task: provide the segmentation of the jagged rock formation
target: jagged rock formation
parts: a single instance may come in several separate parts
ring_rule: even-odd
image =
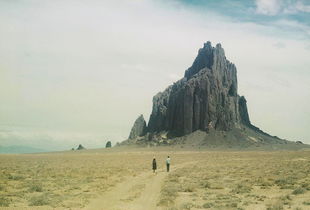
[[[245,121],[248,117],[246,103],[242,104],[246,106],[239,110],[239,100],[242,99],[237,93],[237,74],[235,65],[228,61],[225,56],[224,50],[219,43],[215,48],[211,46],[211,42],[206,42],[203,47],[199,50],[198,55],[190,68],[185,73],[184,77],[168,88],[163,92],[157,94],[153,99],[153,108],[148,127],[149,132],[169,131],[170,136],[180,136],[191,133],[196,130],[208,130],[208,127],[211,123],[215,129],[222,130],[230,130],[239,123]]]
[[[238,96],[237,71],[235,65],[226,59],[224,50],[219,43],[214,48],[208,41],[199,51],[197,56],[191,67],[185,71],[184,77],[153,97],[153,106],[147,128],[142,115],[136,120],[129,136],[129,140],[135,139],[135,141],[125,141],[124,144],[132,142],[135,143],[143,141],[145,142],[150,141],[166,144],[174,137],[178,142],[184,136],[199,130],[207,134],[211,132],[210,136],[201,137],[205,142],[201,142],[201,146],[208,140],[213,139],[212,135],[224,141],[228,136],[231,142],[244,141],[250,143],[261,144],[272,143],[286,144],[288,142],[263,132],[258,128],[251,124],[247,107],[247,102],[244,96]],[[213,131],[217,132],[216,135]]]
[[[78,150],[83,150],[87,148],[83,147],[80,143],[77,149]]]
[[[144,119],[143,115],[140,115],[135,121],[130,133],[129,138],[130,139],[134,139],[138,137],[142,136],[146,134],[146,123]]]
[[[251,125],[249,117],[247,108],[247,104],[246,104],[247,102],[244,96],[241,96],[239,99],[239,107],[240,119],[241,123],[242,123],[248,126],[252,126]]]
[[[106,148],[111,148],[112,146],[111,141],[108,141],[106,144]]]

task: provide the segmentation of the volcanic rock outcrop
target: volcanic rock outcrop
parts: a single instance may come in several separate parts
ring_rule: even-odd
[[[148,132],[168,131],[171,136],[180,136],[191,133],[196,130],[208,130],[208,126],[212,126],[216,129],[221,130],[229,130],[238,124],[249,119],[247,112],[246,103],[241,104],[245,106],[239,109],[239,100],[242,99],[237,93],[237,73],[235,65],[227,60],[223,49],[219,43],[216,47],[212,47],[210,42],[206,42],[203,47],[199,50],[198,55],[190,68],[186,70],[183,78],[168,88],[163,92],[158,93],[153,99],[153,108],[147,128]]]
[[[130,139],[134,139],[138,137],[142,136],[146,134],[146,123],[144,119],[143,115],[140,115],[135,121],[130,133],[129,138]]]
[[[230,131],[234,129],[239,129],[236,135],[242,136],[242,129],[248,129],[261,135],[272,137],[251,124],[249,116],[245,96],[238,96],[237,70],[234,64],[227,60],[221,44],[217,44],[216,47],[212,47],[211,42],[206,42],[199,52],[191,67],[185,71],[184,77],[153,97],[153,107],[147,127],[142,115],[136,120],[129,136],[129,140],[143,137],[147,141],[154,140],[154,136],[159,135],[165,139],[169,139],[186,135],[198,130],[208,132],[212,129],[216,131]],[[258,141],[253,137],[245,137],[251,140]],[[262,136],[259,136],[260,141],[265,141]]]
[[[77,149],[78,150],[83,150],[87,148],[83,147],[80,143]]]
[[[110,142],[109,140],[106,144],[106,148],[111,148],[112,146],[111,140]]]

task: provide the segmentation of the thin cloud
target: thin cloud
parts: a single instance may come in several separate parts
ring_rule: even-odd
[[[289,5],[285,8],[283,10],[284,13],[287,14],[295,14],[299,12],[301,12],[310,13],[310,5],[307,5],[302,2],[302,1],[296,1],[298,2]]]
[[[272,16],[276,15],[281,11],[282,7],[282,1],[280,0],[256,0],[256,12],[259,14],[268,15]]]
[[[275,16],[281,14],[295,14],[300,12],[309,13],[310,11],[310,5],[305,4],[303,1],[299,0],[287,1],[289,0],[255,0],[256,8],[256,12],[259,14],[270,16]]]

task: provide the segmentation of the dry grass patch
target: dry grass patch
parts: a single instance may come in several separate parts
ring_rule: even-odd
[[[127,153],[111,153],[84,151],[80,152],[76,151],[71,152],[57,153],[14,155],[0,155],[0,205],[5,206],[16,205],[16,207],[29,206],[39,206],[62,207],[69,208],[73,205],[76,207],[84,207],[90,200],[99,194],[106,191],[120,182],[127,176],[138,174],[148,169],[149,163],[144,161],[147,158],[151,159],[153,154]]]
[[[169,174],[162,187],[160,196],[159,201],[157,204],[158,206],[162,206],[169,207],[173,206],[180,190],[181,188],[178,175],[174,173],[170,173],[172,174]]]
[[[207,152],[201,155],[201,159],[198,164],[192,165],[188,165],[184,168],[176,171],[178,175],[178,185],[173,185],[167,180],[163,189],[167,186],[172,189],[173,187],[178,186],[174,192],[177,197],[172,205],[178,208],[182,208],[182,201],[190,199],[192,204],[201,208],[224,209],[252,209],[259,208],[272,209],[297,208],[301,205],[305,206],[303,198],[298,196],[306,194],[310,196],[309,187],[310,173],[310,152],[278,151],[276,152]]]
[[[47,206],[55,208],[83,208],[93,198],[105,192],[126,179],[151,170],[151,160],[155,154],[160,171],[164,166],[165,156],[170,155],[172,160],[171,171],[164,181],[157,204],[159,208],[170,209],[195,209],[200,208],[223,209],[256,209],[307,208],[310,201],[306,198],[310,197],[310,151],[275,151],[271,152],[261,151],[145,151],[141,150],[130,152],[106,152],[102,151],[76,151],[61,153],[18,155],[0,155],[0,206],[15,206],[19,208],[26,206]],[[139,190],[137,188],[135,196],[129,199],[135,199],[138,195]],[[174,170],[174,167],[179,164],[178,169]]]
[[[305,193],[306,191],[307,190],[301,187],[299,187],[295,189],[292,193],[292,194],[296,195]]]
[[[0,197],[0,207],[8,207],[11,202],[12,201],[8,198],[2,197]]]

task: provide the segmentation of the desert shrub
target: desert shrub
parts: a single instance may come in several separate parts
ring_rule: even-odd
[[[289,196],[291,195],[284,195],[286,196],[282,196],[281,195],[280,200],[282,200],[284,205],[289,205],[290,204],[289,200],[290,201],[293,199]]]
[[[297,188],[291,193],[295,195],[299,194],[303,194],[306,190],[304,188],[300,187]]]
[[[239,184],[230,192],[238,194],[246,193],[249,193],[252,189],[251,187],[243,184]]]
[[[10,203],[10,200],[6,198],[1,196],[0,199],[0,206],[3,207],[8,207]]]
[[[28,191],[31,192],[42,192],[43,190],[42,184],[38,183],[32,183],[29,187]]]
[[[193,204],[188,202],[189,203],[184,203],[181,205],[181,209],[190,210],[193,206],[194,208]]]
[[[214,204],[212,203],[205,203],[205,205],[204,203],[202,207],[205,208],[210,208],[214,206]]]
[[[169,206],[173,204],[177,196],[179,189],[175,184],[167,183],[163,186],[163,187],[161,191],[160,200],[157,205],[162,206]]]
[[[173,182],[178,183],[179,181],[179,177],[175,175],[169,175],[168,180],[170,181],[168,182]]]
[[[289,194],[288,195],[282,196],[279,198],[282,200],[292,200],[292,199]]]
[[[267,207],[267,210],[283,210],[283,203],[279,202],[276,203],[271,205]]]
[[[226,194],[217,194],[216,197],[218,200],[229,200],[229,199],[234,197],[235,196],[231,196]]]
[[[292,189],[294,186],[294,178],[290,177],[286,177],[288,178],[283,178],[275,180],[275,184],[279,186],[282,189]]]
[[[210,188],[211,186],[211,184],[207,181],[201,181],[201,186],[204,188]]]
[[[310,201],[304,201],[303,204],[306,205],[310,205]]]
[[[273,185],[273,183],[269,181],[262,178],[260,178],[256,181],[258,186],[261,186],[262,189],[265,189]]]
[[[285,179],[277,179],[276,181],[275,179],[275,184],[279,185],[280,186],[288,184],[288,181]]]
[[[9,180],[22,180],[25,178],[23,176],[19,175],[15,175],[9,174],[8,177]]]
[[[45,194],[43,194],[38,196],[34,196],[30,199],[29,204],[29,206],[38,206],[49,205],[49,203],[50,203],[47,195]]]
[[[194,192],[195,190],[195,184],[191,183],[186,183],[188,184],[184,184],[182,187],[182,191],[185,192]]]
[[[238,204],[237,206],[237,203],[228,203],[227,202],[226,207],[237,208]]]
[[[310,186],[309,183],[303,183],[302,182],[301,187],[307,189],[305,190],[310,190]]]

